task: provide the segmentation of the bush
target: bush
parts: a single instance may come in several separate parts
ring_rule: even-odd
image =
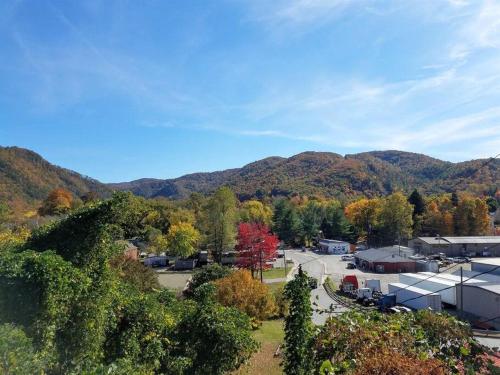
[[[193,296],[197,288],[203,284],[223,278],[231,274],[232,270],[230,268],[222,266],[218,264],[212,264],[195,271],[190,282],[186,291],[185,290],[185,295],[191,297]]]
[[[118,273],[122,280],[134,286],[139,290],[145,292],[160,288],[160,285],[158,281],[158,277],[156,272],[150,268],[145,266],[141,262],[125,257],[127,256],[120,255],[111,260],[111,265]]]
[[[222,279],[217,280],[215,284],[217,288],[217,299],[222,305],[227,306],[234,307],[250,316],[258,320],[263,320],[275,315],[276,307],[268,286],[253,278],[250,271],[242,269],[237,271]]]
[[[468,373],[484,373],[487,364],[483,357],[484,350],[473,338],[467,325],[446,314],[439,314],[425,310],[412,314],[383,315],[377,312],[366,314],[355,312],[349,312],[328,320],[315,339],[315,365],[317,369],[323,368],[323,374],[343,373],[368,374],[396,374],[400,373],[423,374],[448,374],[461,367]]]
[[[257,349],[258,345],[252,337],[249,317],[236,309],[224,307],[214,301],[215,287],[207,283],[199,288],[195,296],[198,303],[192,312],[186,314],[177,328],[177,339],[181,353],[189,359],[190,364],[185,374],[208,374],[219,375],[236,369],[249,358]]]
[[[31,341],[26,335],[23,330],[10,324],[5,324],[0,326],[0,373],[13,375],[38,374],[44,374],[44,362],[40,356],[40,354],[35,352]]]
[[[279,317],[284,317],[288,314],[289,308],[289,301],[285,298],[284,293],[284,285],[283,285],[273,291],[273,294],[276,307],[276,316]]]

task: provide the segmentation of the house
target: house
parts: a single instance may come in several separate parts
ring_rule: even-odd
[[[320,250],[327,254],[346,254],[348,253],[350,249],[350,245],[348,242],[328,239],[320,239],[319,242],[318,246]]]
[[[500,236],[461,236],[457,237],[447,236],[438,236],[434,237],[418,237],[409,241],[409,247],[413,248],[418,253],[429,255],[443,253],[450,257],[459,256],[495,256],[500,257]]]
[[[403,246],[393,246],[375,249],[370,249],[354,254],[356,264],[359,269],[364,270],[381,273],[390,273],[415,272],[416,268],[416,261],[410,258],[413,254],[413,250]]]

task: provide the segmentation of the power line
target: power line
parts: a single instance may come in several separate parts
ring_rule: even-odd
[[[429,295],[433,294],[456,287],[456,284],[452,286],[446,287],[433,292],[432,292],[415,297],[410,298],[405,300],[401,302],[398,303],[403,304],[406,302],[420,298]],[[464,280],[462,280],[460,284],[463,285],[463,283],[482,275],[485,274],[492,272],[499,268],[500,268],[500,266],[497,266],[491,269],[492,270],[482,272],[468,278]]]

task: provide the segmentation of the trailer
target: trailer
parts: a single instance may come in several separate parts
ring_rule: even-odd
[[[372,292],[381,292],[381,284],[380,280],[376,279],[367,279],[365,282],[365,286],[366,288],[370,288]]]
[[[432,292],[439,293],[441,297],[441,301],[450,305],[456,306],[456,284],[454,281],[441,278],[433,276],[428,276],[423,274],[417,273],[405,273],[399,275],[399,281],[400,283],[412,286]]]
[[[429,308],[435,311],[441,311],[441,298],[440,294],[431,292],[427,290],[400,283],[389,283],[388,285],[390,294],[395,294],[397,303],[411,308],[415,310],[427,309]]]

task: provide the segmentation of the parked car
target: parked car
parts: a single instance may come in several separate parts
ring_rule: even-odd
[[[356,269],[356,265],[353,263],[348,263],[346,266],[347,269]]]
[[[308,280],[309,286],[311,290],[316,289],[318,286],[318,281],[317,279],[313,277],[309,277]]]
[[[352,255],[342,255],[341,258],[342,261],[346,261],[353,260],[354,258],[354,256]]]

